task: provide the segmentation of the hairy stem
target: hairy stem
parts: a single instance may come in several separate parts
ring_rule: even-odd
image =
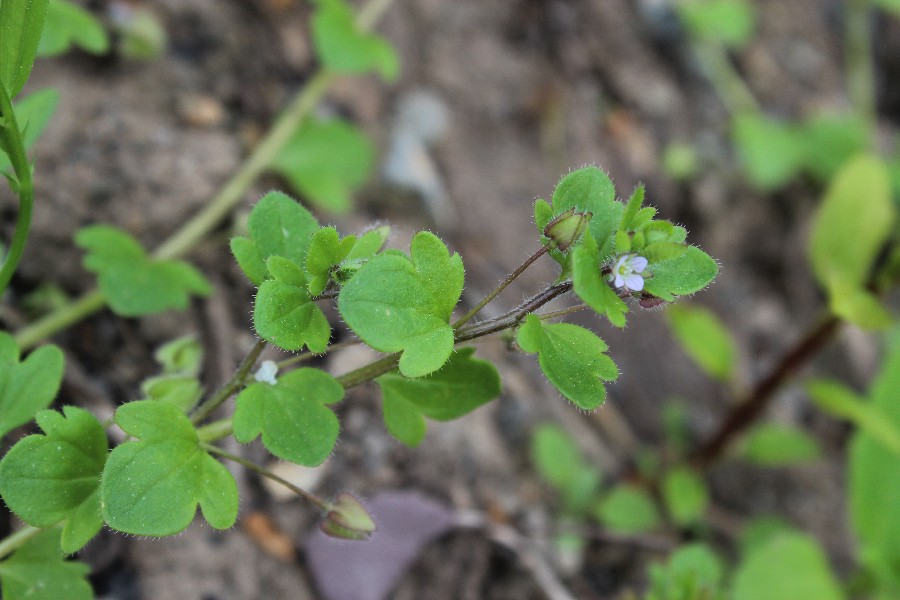
[[[773,370],[753,387],[743,400],[738,403],[725,418],[715,433],[691,453],[690,460],[697,468],[708,468],[719,459],[733,440],[755,422],[770,402],[781,385],[830,341],[839,328],[841,322],[836,316],[829,316],[822,319],[784,355]]]
[[[216,421],[202,427],[197,428],[197,433],[199,440],[203,443],[209,443],[228,436],[232,434],[233,430],[233,423],[231,418],[227,418]]]
[[[474,307],[451,326],[456,330],[469,321],[482,309],[495,298],[530,266],[538,259],[549,251],[549,246],[543,246],[538,251],[533,254],[527,259],[514,271],[509,275],[491,292]]]
[[[106,298],[100,290],[94,289],[76,300],[21,329],[15,333],[14,337],[19,348],[24,351],[36,345],[43,340],[77,323],[106,306]]]
[[[572,286],[571,281],[552,286],[534,296],[502,316],[497,318],[457,330],[455,337],[456,344],[495,333],[513,327],[527,314],[533,312],[557,297],[571,290]],[[346,390],[374,379],[397,368],[401,353],[395,353],[336,378]]]
[[[31,526],[26,526],[21,529],[0,540],[0,559],[3,559],[21,547],[26,543],[45,530],[43,529]]]
[[[313,504],[321,510],[326,511],[331,509],[332,505],[319,497],[298,487],[267,469],[253,462],[228,452],[214,445],[204,443],[200,446],[208,452],[225,458],[284,486],[299,496]]]
[[[261,353],[267,344],[264,340],[259,340],[254,347],[243,360],[235,373],[228,382],[224,385],[211,397],[199,405],[191,416],[191,423],[197,424],[210,415],[230,397],[240,389],[244,384],[246,379]]]
[[[18,217],[14,234],[0,270],[0,295],[6,289],[22,257],[30,228],[34,197],[34,191],[31,167],[29,163],[11,100],[4,86],[0,83],[0,120],[2,120],[2,131],[0,135],[5,142],[4,147],[14,170],[16,182],[16,190],[19,201]]]
[[[480,323],[458,330],[456,336],[456,342],[459,343],[501,331],[514,326],[520,322],[526,315],[535,311],[557,297],[572,290],[572,282],[565,282],[560,284],[556,284],[533,296],[504,315],[491,320]]]

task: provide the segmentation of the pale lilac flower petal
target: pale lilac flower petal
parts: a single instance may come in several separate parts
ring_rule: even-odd
[[[258,382],[267,383],[271,385],[276,385],[277,383],[276,375],[278,371],[278,365],[273,361],[267,360],[262,362],[260,367],[254,375],[255,380]]]
[[[648,261],[645,257],[634,254],[625,254],[618,256],[614,264],[610,278],[616,288],[628,291],[641,291],[644,286],[644,279],[641,273],[645,270],[648,265]]]
[[[648,264],[648,260],[644,257],[640,256],[634,256],[630,261],[630,265],[632,269],[636,273],[640,273],[644,271]]]
[[[629,290],[634,291],[641,291],[644,286],[644,279],[641,275],[636,273],[632,273],[625,277],[625,285]]]

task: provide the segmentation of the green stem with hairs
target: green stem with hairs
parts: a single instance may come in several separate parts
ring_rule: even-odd
[[[27,157],[23,141],[11,100],[4,86],[0,83],[0,139],[12,165],[15,176],[15,190],[19,199],[18,217],[14,234],[0,270],[0,295],[6,289],[22,257],[30,228],[34,197],[34,190],[31,167]]]
[[[44,529],[31,526],[26,526],[21,529],[9,535],[0,541],[0,559],[5,558],[42,532]]]
[[[299,496],[313,504],[320,509],[324,511],[329,511],[332,507],[330,503],[282,478],[271,471],[253,462],[209,444],[204,443],[200,446],[206,451],[236,463],[244,467],[284,486]]]

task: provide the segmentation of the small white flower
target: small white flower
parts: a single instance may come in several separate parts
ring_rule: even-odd
[[[644,286],[644,279],[641,274],[646,268],[648,264],[648,260],[644,257],[634,254],[623,254],[618,257],[613,267],[611,277],[616,288],[620,288],[626,291],[641,291]]]
[[[277,383],[276,375],[278,371],[278,366],[274,361],[266,360],[262,362],[260,367],[254,375],[256,381],[270,384],[271,385],[276,385]]]

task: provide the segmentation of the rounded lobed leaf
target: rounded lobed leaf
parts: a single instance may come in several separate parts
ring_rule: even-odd
[[[275,385],[267,383],[254,383],[243,390],[238,396],[233,420],[234,436],[240,443],[248,443],[261,434],[263,443],[270,452],[279,458],[307,466],[315,466],[322,463],[332,451],[339,432],[339,423],[333,411],[325,406],[339,401],[343,398],[344,388],[330,375],[318,369],[301,368],[279,377]]]
[[[157,536],[173,535],[186,528],[192,521],[199,505],[207,521],[215,528],[223,529],[232,526],[237,516],[238,496],[236,483],[227,470],[204,450],[189,419],[175,405],[153,401],[136,401],[121,406],[116,412],[115,421],[124,431],[140,440],[120,444],[109,454],[101,481],[101,499],[104,520],[114,529],[127,533]]]
[[[380,254],[364,264],[343,287],[339,296],[338,308],[347,325],[368,345],[382,352],[402,352],[399,365],[401,374],[408,377],[421,377],[437,370],[448,360],[453,350],[454,336],[449,320],[462,292],[464,273],[462,261],[457,253],[451,255],[441,240],[429,232],[418,232],[411,242],[410,257],[394,252]]]
[[[545,324],[536,315],[528,315],[518,332],[517,343],[528,353],[538,353],[540,366],[545,375],[561,394],[581,408],[590,411],[603,403],[606,393],[603,381],[612,381],[618,377],[618,369],[610,357],[606,355],[607,345],[591,331],[575,325],[563,323]]]

